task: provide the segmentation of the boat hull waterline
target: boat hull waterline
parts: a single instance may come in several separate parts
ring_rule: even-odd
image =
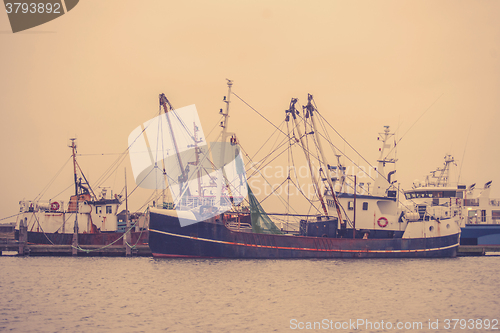
[[[279,235],[232,231],[222,224],[217,224],[203,221],[186,227],[181,227],[176,217],[150,212],[149,244],[154,257],[205,258],[252,258],[275,259],[310,258],[410,258],[455,257],[458,249],[459,241],[459,233],[440,237],[420,238],[357,239]]]

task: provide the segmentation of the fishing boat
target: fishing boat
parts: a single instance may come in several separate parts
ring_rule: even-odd
[[[451,185],[451,181],[449,176],[451,167],[455,165],[454,157],[448,154],[445,157],[444,166],[438,168],[430,173],[423,182],[417,181],[414,184],[414,188],[405,192],[406,198],[413,201],[417,206],[425,204],[428,209],[418,208],[420,214],[427,216],[429,214],[446,218],[453,216],[457,216],[460,222],[461,232],[460,245],[500,245],[500,199],[496,199],[490,198],[491,187],[492,181],[486,182],[482,188],[476,188],[476,183],[469,186],[463,184]]]
[[[278,227],[264,210],[248,184],[240,179],[241,173],[234,171],[241,162],[241,145],[235,133],[228,133],[228,121],[232,92],[232,81],[228,80],[228,93],[224,100],[226,108],[220,111],[222,118],[218,158],[220,163],[212,163],[212,173],[217,190],[210,198],[187,192],[200,176],[194,176],[201,168],[200,164],[188,174],[176,173],[172,176],[164,173],[169,182],[174,184],[173,203],[149,207],[149,245],[154,257],[207,258],[273,258],[277,259],[300,258],[390,258],[455,257],[459,243],[460,229],[456,218],[443,219],[423,217],[411,208],[402,209],[397,200],[398,195],[391,177],[395,171],[385,172],[384,166],[392,161],[383,153],[389,145],[389,127],[384,131],[381,152],[375,177],[375,189],[370,193],[365,186],[356,182],[350,183],[338,156],[335,165],[329,163],[322,147],[322,140],[331,143],[327,136],[319,132],[324,126],[318,124],[323,118],[316,108],[312,95],[308,95],[308,101],[300,113],[296,108],[297,99],[293,98],[285,114],[285,118],[289,131],[284,133],[286,145],[302,148],[319,207],[316,214],[302,215],[297,231]],[[188,156],[184,152],[198,143],[194,142],[184,144],[185,148],[176,148],[172,140],[175,132],[171,131],[165,144],[172,152],[169,165],[178,164],[180,156]],[[162,116],[170,125],[177,118],[179,127],[189,130],[188,126],[182,125],[183,113],[171,108],[164,108],[165,112]],[[313,155],[310,146],[314,142],[317,154]],[[191,158],[195,157],[201,150],[195,149]],[[182,205],[182,201],[191,202],[191,206]],[[186,137],[195,138],[192,130]],[[300,214],[287,214],[294,217]],[[194,129],[202,125],[195,124]]]
[[[20,226],[27,228],[27,242],[31,244],[64,245],[71,245],[75,246],[84,245],[122,245],[125,233],[130,233],[130,245],[147,243],[147,229],[145,223],[146,215],[138,213],[129,214],[126,210],[119,211],[119,208],[125,200],[121,195],[109,193],[107,188],[102,188],[100,193],[96,195],[79,166],[76,159],[76,144],[75,139],[71,139],[72,160],[73,162],[75,194],[70,196],[69,201],[59,200],[20,200],[20,212],[17,216],[16,227],[16,238],[19,239]],[[130,227],[126,229],[127,219],[130,219]]]

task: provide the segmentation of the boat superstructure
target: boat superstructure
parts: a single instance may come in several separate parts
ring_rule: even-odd
[[[450,170],[455,163],[453,156],[446,154],[444,160],[444,166],[432,171],[426,178],[424,182],[415,181],[412,189],[405,191],[405,196],[408,201],[406,205],[414,205],[422,219],[439,218],[440,220],[452,218],[456,219],[461,227],[461,245],[485,245],[500,244],[500,199],[490,199],[491,181],[485,183],[484,187],[479,189],[473,184],[468,187],[463,184],[451,185]]]
[[[394,164],[397,160],[394,156],[390,157],[391,148],[392,146],[390,142],[394,135],[390,130],[389,126],[385,126],[383,132],[379,134],[379,139],[381,143],[380,154],[377,165],[374,169],[373,187],[370,190],[370,184],[362,183],[355,177],[347,177],[346,175],[331,178],[339,183],[337,187],[338,189],[337,196],[340,207],[344,209],[346,226],[345,234],[352,234],[354,228],[357,237],[374,238],[387,238],[402,237],[411,216],[403,215],[398,203],[398,189],[395,185],[396,182],[394,178],[395,170],[387,171],[386,165],[390,164]],[[327,191],[327,200],[329,208],[335,208],[335,201],[331,199],[331,191]],[[339,166],[334,170],[343,170],[343,166]]]

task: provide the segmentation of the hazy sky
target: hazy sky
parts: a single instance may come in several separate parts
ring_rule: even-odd
[[[373,163],[378,156],[378,134],[385,124],[405,135],[398,148],[398,178],[406,188],[442,163],[445,153],[452,153],[462,165],[461,180],[467,184],[493,181],[493,194],[500,195],[500,93],[500,1],[288,1],[174,1],[82,0],[73,10],[57,19],[24,32],[12,34],[6,12],[0,13],[0,132],[2,159],[0,167],[0,218],[18,213],[18,200],[34,198],[40,193],[70,156],[69,137],[78,137],[79,154],[109,154],[104,156],[79,156],[80,164],[92,185],[111,164],[126,149],[129,132],[158,113],[158,94],[165,93],[175,108],[195,104],[206,134],[219,121],[218,110],[224,106],[222,100],[227,91],[226,78],[234,80],[233,91],[276,124],[281,123],[292,96],[306,104],[307,93],[313,94],[319,110],[354,147]],[[273,128],[242,103],[233,98],[230,128],[237,133],[244,148],[250,152],[257,150]],[[44,197],[67,200],[72,190],[53,198],[72,183],[72,166],[68,163]],[[134,186],[128,156],[105,184],[119,193],[124,185],[123,168],[127,167],[129,189]],[[147,190],[138,190],[131,199],[131,210],[140,208],[148,194]],[[335,137],[340,149],[346,146]]]

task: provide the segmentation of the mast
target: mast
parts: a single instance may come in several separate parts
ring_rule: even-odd
[[[391,185],[388,178],[391,178],[385,172],[385,167],[386,163],[395,163],[396,159],[393,158],[389,159],[387,155],[384,158],[384,153],[385,149],[391,147],[388,141],[389,137],[394,136],[394,133],[390,133],[389,126],[384,126],[384,133],[379,133],[382,138],[382,146],[380,149],[380,156],[378,160],[377,172],[375,181],[374,186],[373,194],[376,196],[385,196],[387,188]],[[391,172],[390,174],[395,173]]]
[[[125,244],[126,251],[126,255],[127,257],[131,256],[131,249],[130,244],[131,240],[130,227],[129,213],[128,206],[128,196],[127,183],[126,168],[124,169],[125,183],[125,208],[126,212],[125,217],[126,225],[125,236],[123,240]]]
[[[316,110],[311,102],[313,98],[312,94],[308,94],[308,103],[305,108],[307,111],[306,117],[309,115],[311,119],[316,140],[317,144],[321,157],[322,166],[325,173],[326,179],[330,189],[337,212],[338,217],[339,219],[339,223],[343,223],[342,216],[340,209],[340,205],[334,190],[334,185],[330,176],[329,175],[329,165],[323,150],[322,145],[320,138],[319,131],[318,132],[314,114]]]
[[[72,155],[74,170],[75,197],[76,202],[75,215],[74,229],[72,241],[72,256],[76,256],[78,251],[77,249],[78,245],[78,208],[79,203],[78,190],[77,173],[76,168],[76,144],[75,142],[76,138],[71,138],[71,144],[70,148],[72,148]]]
[[[445,160],[444,166],[443,168],[439,168],[439,166],[436,170],[429,172],[431,173],[430,177],[428,175],[426,178],[426,186],[430,186],[443,187],[449,186],[449,184],[450,165],[455,162],[453,156],[449,154],[446,154],[444,158]],[[430,178],[435,179],[437,179],[434,183]],[[438,177],[435,173],[439,173]]]
[[[78,184],[77,179],[76,152],[76,144],[75,142],[76,138],[71,138],[71,144],[70,148],[72,148],[72,156],[74,171],[74,180],[75,190],[75,194],[77,197],[77,202],[78,200]]]
[[[290,106],[286,113],[291,113],[296,128],[298,133],[299,139],[305,155],[309,168],[311,176],[312,181],[319,199],[326,217],[328,215],[328,211],[323,198],[319,185],[315,176],[311,161],[309,157],[309,153],[306,151],[305,147],[304,138],[301,132],[298,121],[296,116],[297,110],[296,112],[295,106],[297,99],[292,97],[290,104]]]
[[[353,213],[353,239],[355,239],[356,231],[356,200],[357,192],[356,194],[357,184],[357,177],[358,176],[354,175],[354,194]]]
[[[197,134],[199,130],[196,124],[196,122],[193,122],[193,136],[194,144],[192,145],[188,145],[188,148],[194,148],[195,156],[195,162],[189,162],[186,164],[195,166],[197,175],[198,191],[198,197],[202,197],[202,183],[201,181],[202,173],[199,163],[200,165],[200,148],[198,147],[198,143],[202,142],[204,140],[199,140]]]
[[[180,189],[180,195],[183,191],[183,184],[187,181],[188,177],[187,173],[183,166],[182,159],[181,159],[177,143],[170,118],[169,111],[174,110],[172,106],[164,94],[163,93],[159,95],[160,106],[163,106],[172,139],[174,145],[176,156],[179,166],[181,170],[181,176],[179,177]],[[188,190],[188,195],[190,195],[189,192],[189,187]],[[165,174],[165,167],[164,172]]]
[[[217,204],[220,207],[222,204],[222,186],[223,182],[224,173],[223,169],[224,165],[223,166],[225,154],[225,145],[227,137],[230,133],[227,132],[228,123],[229,119],[229,109],[230,105],[231,89],[233,84],[232,80],[227,79],[228,91],[227,97],[224,97],[224,101],[226,104],[226,111],[221,113],[223,117],[223,120],[220,125],[222,129],[220,136],[221,136],[221,149],[220,162],[219,164],[220,168],[218,171],[216,196]]]
[[[198,190],[198,196],[201,197],[203,196],[202,192],[201,183],[201,170],[199,164],[200,163],[199,156],[199,150],[198,143],[199,143],[197,135],[198,129],[195,122],[193,122],[194,130],[194,139],[195,155],[196,159],[195,163],[197,170]]]

